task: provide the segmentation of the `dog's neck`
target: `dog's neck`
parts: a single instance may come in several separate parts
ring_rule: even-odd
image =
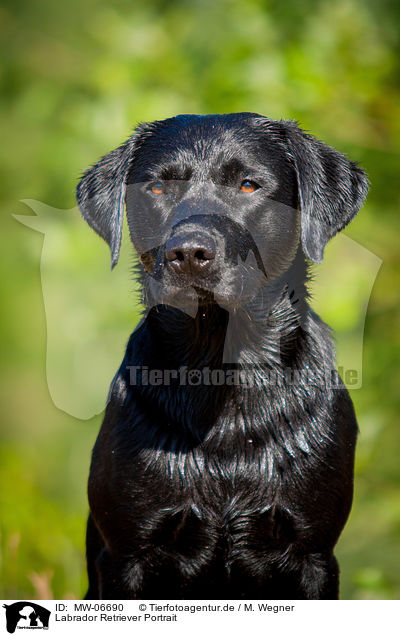
[[[141,327],[141,334],[136,343],[146,342],[146,347],[135,348],[132,362],[127,358],[129,364],[143,365],[147,371],[156,370],[162,380],[156,384],[139,382],[134,389],[135,395],[139,394],[146,400],[147,408],[155,409],[153,421],[160,422],[161,429],[180,431],[195,444],[204,439],[227,408],[233,418],[246,416],[247,412],[257,419],[257,404],[273,401],[277,393],[276,385],[265,384],[265,371],[272,371],[283,378],[286,370],[308,364],[308,353],[304,354],[304,343],[310,330],[314,325],[306,300],[306,266],[303,258],[292,265],[294,269],[263,289],[245,306],[229,312],[214,302],[200,302],[197,313],[193,317],[174,307],[158,305],[149,309]],[[234,383],[227,381],[227,372],[236,374]],[[173,413],[173,420],[169,423],[169,413]],[[269,394],[261,400],[261,392]],[[201,373],[200,385],[196,380]],[[307,351],[313,349],[308,343]]]

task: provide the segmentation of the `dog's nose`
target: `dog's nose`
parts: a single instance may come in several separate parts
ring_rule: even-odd
[[[195,275],[206,272],[216,255],[216,249],[215,244],[212,238],[203,234],[186,234],[172,237],[166,244],[166,257],[168,266],[176,272],[189,275]]]

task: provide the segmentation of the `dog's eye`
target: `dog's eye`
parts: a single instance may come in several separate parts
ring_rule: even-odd
[[[248,194],[251,193],[255,192],[259,187],[255,182],[248,180],[244,180],[241,184],[240,188],[240,192]]]
[[[151,192],[158,195],[163,193],[164,191],[164,187],[162,183],[158,182],[157,183],[153,183],[150,188]]]

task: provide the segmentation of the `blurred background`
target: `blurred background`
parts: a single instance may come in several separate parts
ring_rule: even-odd
[[[120,265],[110,273],[108,247],[76,217],[74,190],[80,173],[100,156],[120,144],[139,121],[165,118],[174,114],[255,111],[274,118],[294,118],[313,134],[359,161],[369,174],[371,189],[367,204],[345,233],[375,260],[370,268],[361,258],[338,259],[344,244],[334,238],[324,264],[314,270],[321,283],[313,289],[313,304],[351,350],[363,335],[363,387],[351,391],[360,424],[353,511],[336,550],[342,570],[342,599],[391,599],[400,597],[400,550],[399,303],[399,257],[400,87],[400,5],[389,0],[283,1],[273,0],[150,0],[145,4],[128,0],[71,0],[59,4],[49,0],[3,0],[0,17],[3,46],[1,113],[1,210],[3,223],[0,238],[2,317],[0,491],[1,521],[0,598],[80,598],[85,591],[84,538],[87,511],[86,484],[91,450],[100,424],[107,387],[121,359],[126,340],[138,320],[140,306],[132,271],[133,257],[126,242]],[[97,354],[93,375],[83,373],[85,359]],[[22,224],[12,216],[32,214]],[[366,294],[374,282],[367,313]],[[375,280],[378,259],[383,263]]]

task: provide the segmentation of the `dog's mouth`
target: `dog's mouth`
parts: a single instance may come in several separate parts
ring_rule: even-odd
[[[157,254],[157,247],[152,249],[139,255],[139,259],[146,273],[152,277],[155,266]]]

